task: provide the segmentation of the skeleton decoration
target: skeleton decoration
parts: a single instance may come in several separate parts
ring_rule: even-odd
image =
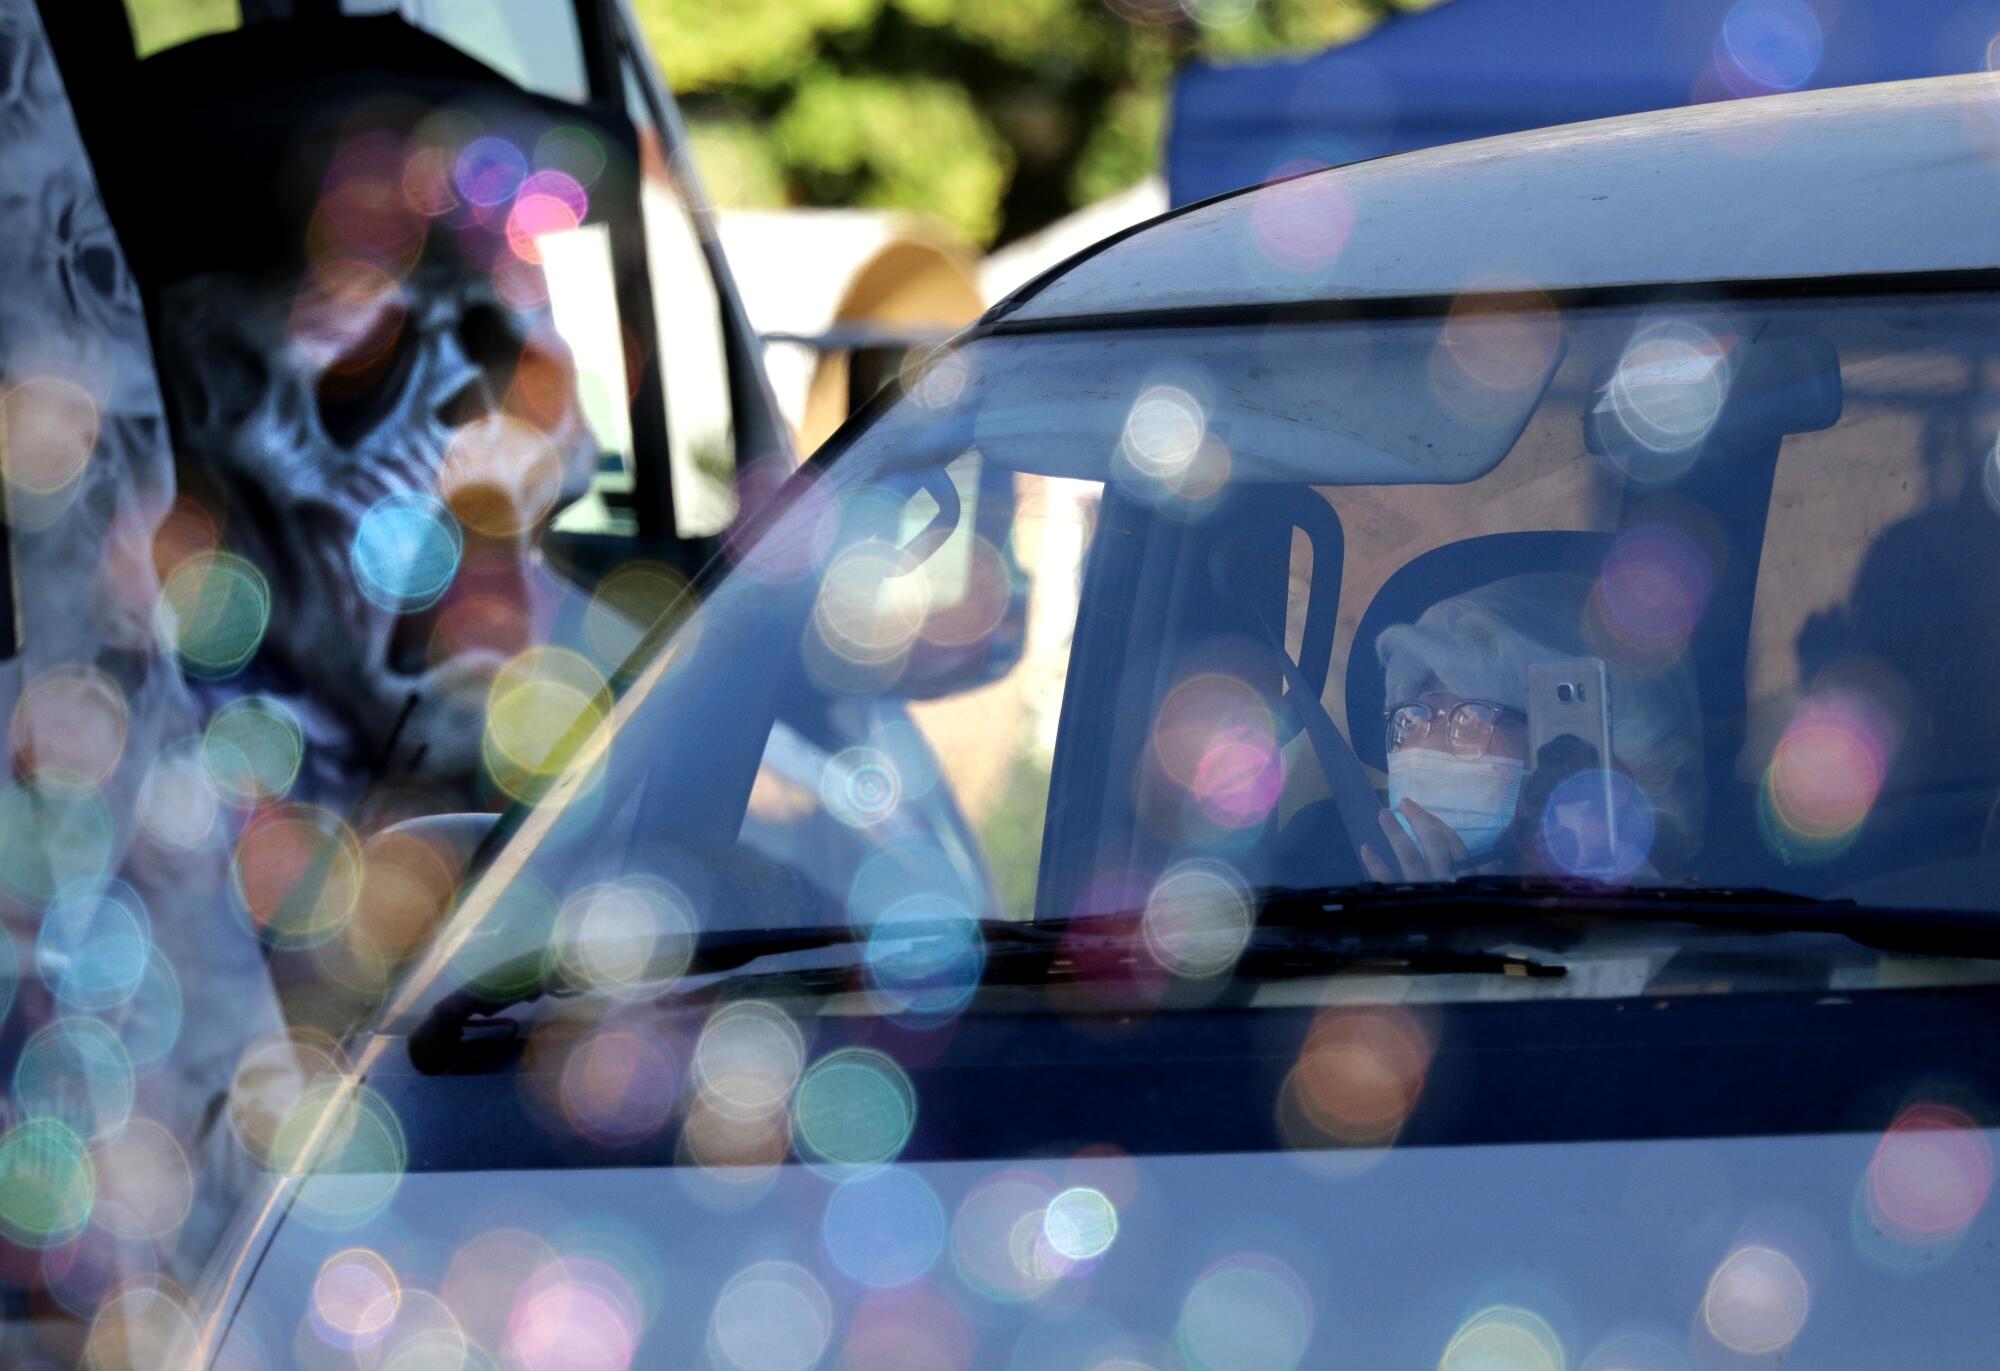
[[[0,0],[0,354],[0,469],[10,530],[16,540],[25,650],[0,667],[0,723],[7,740],[0,804],[0,1074],[0,1362],[15,1366],[73,1354],[41,1340],[60,1325],[109,1327],[100,1305],[113,1288],[170,1292],[192,1277],[249,1180],[249,1164],[226,1127],[224,1103],[245,1044],[280,1027],[277,1005],[258,942],[228,907],[228,850],[215,844],[160,845],[134,817],[175,756],[198,740],[197,710],[173,661],[151,631],[161,590],[151,555],[152,534],[173,497],[173,471],[137,292],[90,172],[32,0]]]
[[[397,789],[391,812],[476,807],[486,700],[498,668],[532,642],[546,640],[568,590],[540,561],[535,538],[551,512],[585,492],[597,449],[581,418],[569,353],[551,325],[539,246],[547,233],[573,229],[588,211],[589,143],[580,131],[526,127],[521,117],[454,109],[386,126],[363,118],[344,125],[302,235],[310,250],[303,271],[277,274],[209,273],[175,283],[161,294],[164,371],[190,487],[200,483],[194,545],[215,537],[223,554],[243,558],[268,597],[268,629],[242,674],[225,658],[211,674],[228,678],[204,691],[212,706],[251,689],[286,701],[302,723],[309,769],[293,794],[350,815],[371,786]]]

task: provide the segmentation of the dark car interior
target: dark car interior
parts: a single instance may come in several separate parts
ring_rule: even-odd
[[[677,537],[659,360],[641,341],[655,336],[654,297],[638,195],[642,162],[660,157],[659,114],[643,101],[609,5],[581,0],[575,12],[593,94],[582,104],[527,90],[463,50],[392,15],[347,14],[337,2],[247,7],[244,25],[139,59],[124,0],[51,0],[41,8],[115,223],[127,243],[153,318],[162,287],[202,270],[261,270],[297,260],[297,169],[285,166],[294,140],[334,112],[380,102],[439,105],[474,97],[585,121],[619,151],[585,221],[605,224],[615,247],[617,305],[629,370],[634,489],[612,494],[636,522],[637,540],[569,533],[550,535],[562,560],[590,580],[639,555],[693,574],[715,551],[714,541]],[[733,400],[744,451],[776,451],[785,445],[762,395],[752,345],[740,327],[727,329]],[[189,147],[209,150],[190,162]]]
[[[1057,884],[1043,890],[1044,909],[1072,909],[1082,894],[1061,875],[1119,859],[1081,848],[1104,833],[1136,835],[1129,865],[1152,870],[1168,850],[1109,777],[1129,774],[1172,674],[1206,651],[1258,687],[1287,738],[1306,732],[1330,794],[1263,837],[1246,860],[1264,884],[1302,888],[1345,885],[1365,879],[1354,850],[1374,838],[1379,805],[1360,768],[1382,769],[1383,674],[1368,645],[1389,625],[1414,622],[1430,605],[1503,576],[1544,571],[1595,577],[1625,526],[1659,517],[1656,505],[1635,501],[1620,524],[1598,531],[1501,532],[1445,544],[1408,560],[1380,587],[1350,637],[1357,646],[1346,658],[1344,740],[1322,725],[1309,701],[1321,693],[1333,640],[1345,542],[1339,516],[1308,487],[1247,485],[1235,488],[1214,514],[1190,525],[1162,517],[1144,501],[1110,492],[1087,573],[1072,682],[1106,679],[1120,665],[1115,706],[1073,685],[1057,761],[1056,802],[1110,807],[1101,825],[1053,821],[1044,870]],[[1677,510],[1696,510],[1721,571],[1687,651],[1701,700],[1710,786],[1707,835],[1691,835],[1707,855],[1695,878],[1706,884],[1786,886],[1801,876],[1776,870],[1756,836],[1756,787],[1729,779],[1730,763],[1745,746],[1746,666],[1773,479],[1786,436],[1831,427],[1841,416],[1839,361],[1830,345],[1808,338],[1763,339],[1690,472],[1672,487]],[[1294,539],[1311,546],[1307,603],[1289,606],[1301,633],[1299,649],[1283,645]],[[1611,436],[1589,421],[1576,446],[1579,458],[1603,453]]]

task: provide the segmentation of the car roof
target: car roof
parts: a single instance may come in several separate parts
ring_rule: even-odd
[[[2000,74],[1981,73],[1765,97],[1634,115],[1462,143],[1316,172],[1191,206],[1079,256],[995,307],[1008,324],[1113,313],[1297,302],[1437,297],[1526,286],[1547,290],[1956,271],[2000,265],[1994,213],[2000,194]]]

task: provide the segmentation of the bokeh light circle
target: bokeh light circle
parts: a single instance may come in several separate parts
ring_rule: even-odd
[[[453,1311],[428,1290],[405,1285],[397,1315],[383,1340],[356,1360],[366,1362],[379,1357],[379,1371],[485,1371],[490,1365],[482,1348],[473,1348]]]
[[[632,1145],[655,1135],[663,1128],[677,1100],[680,1068],[672,1050],[662,1037],[639,1027],[603,1027],[579,1040],[566,1055],[558,1085],[565,1118],[576,1133],[613,1146]]]
[[[1225,1258],[1198,1277],[1183,1301],[1175,1341],[1193,1371],[1293,1371],[1310,1345],[1314,1324],[1313,1308],[1305,1286],[1290,1268],[1275,1258],[1254,1253]]]
[[[866,542],[838,554],[826,570],[815,605],[813,624],[822,643],[838,658],[859,665],[876,666],[894,662],[907,653],[921,632],[928,608],[928,582],[909,555],[886,543]]]
[[[534,150],[533,162],[538,169],[562,171],[584,188],[594,185],[604,172],[608,160],[602,141],[591,131],[581,126],[562,124],[552,128],[539,139]]]
[[[57,1120],[79,1137],[97,1141],[115,1135],[130,1119],[136,1095],[136,1076],[128,1053],[114,1031],[99,1019],[82,1016],[61,1018],[37,1031],[21,1049],[13,1076],[13,1099],[20,1118]]]
[[[1693,1364],[1683,1346],[1685,1339],[1678,1343],[1659,1332],[1628,1330],[1615,1333],[1592,1348],[1579,1362],[1579,1371],[1693,1371]]]
[[[738,1208],[753,1202],[771,1187],[792,1146],[789,1112],[775,1108],[752,1114],[722,1103],[709,1091],[695,1091],[676,1146],[679,1159],[702,1183],[688,1187],[705,1208]]]
[[[939,409],[956,401],[964,392],[972,376],[971,369],[962,353],[938,348],[930,351],[912,350],[899,372],[899,384],[914,403],[925,409]]]
[[[716,1010],[705,1025],[694,1054],[694,1077],[706,1101],[724,1114],[739,1118],[759,1118],[785,1109],[803,1071],[805,1047],[799,1028],[781,1010],[761,1001],[735,1001]]]
[[[1267,735],[1275,730],[1269,711],[1256,689],[1237,677],[1218,673],[1200,673],[1179,681],[1162,702],[1154,723],[1152,742],[1154,758],[1169,777],[1182,786],[1192,788],[1203,763],[1217,738],[1231,730],[1244,729]]]
[[[495,676],[488,694],[486,737],[496,760],[531,777],[545,778],[554,774],[574,753],[574,747],[605,720],[609,687],[600,671],[580,654],[559,647],[534,647],[512,658]]]
[[[1549,298],[1530,283],[1515,279],[1495,278],[1473,283],[1454,300],[1437,343],[1440,355],[1452,364],[1446,373],[1433,362],[1433,383],[1448,385],[1448,378],[1476,384],[1482,392],[1515,392],[1540,382],[1555,362],[1562,347],[1562,322]],[[1471,417],[1481,417],[1490,407],[1481,394],[1479,406],[1466,406]],[[1447,402],[1457,397],[1447,392]]]
[[[125,1242],[160,1242],[176,1232],[191,1212],[196,1182],[184,1149],[167,1129],[151,1118],[133,1117],[119,1134],[98,1145],[92,1153],[101,1198],[93,1210],[93,1222]]]
[[[208,846],[220,836],[221,799],[198,745],[163,753],[152,762],[141,784],[135,808],[135,820],[146,837],[163,848],[182,853]]]
[[[1810,1298],[1806,1279],[1793,1259],[1768,1246],[1746,1245],[1733,1250],[1711,1275],[1701,1307],[1703,1320],[1710,1333],[1727,1348],[1745,1355],[1771,1355],[1786,1349],[1801,1332],[1809,1312]]]
[[[1825,37],[1818,17],[1803,0],[1736,0],[1721,25],[1721,45],[1732,65],[1756,87],[1737,90],[1738,95],[1798,89],[1810,79],[1820,64]]]
[[[565,472],[563,458],[550,436],[534,424],[510,414],[500,413],[460,426],[452,436],[438,475],[438,489],[448,510],[464,528],[492,539],[514,539],[531,532],[550,511],[561,493]]]
[[[979,1181],[968,1190],[954,1214],[951,1231],[951,1254],[956,1271],[969,1288],[989,1300],[1010,1304],[1036,1298],[1062,1275],[1061,1257],[1047,1241],[1044,1229],[1046,1210],[1057,1189],[1041,1176],[1026,1171],[1008,1171]]]
[[[1881,1231],[1905,1243],[1927,1245],[1950,1241],[1965,1231],[1989,1199],[1995,1179],[1995,1159],[1985,1133],[1965,1111],[1938,1103],[1921,1103],[1905,1109],[1888,1128],[1878,1144],[1867,1173],[1866,1188],[1870,1216]]]
[[[1760,814],[1765,822],[1765,838],[1793,860],[1824,860],[1844,850],[1857,835],[1873,809],[1886,778],[1890,756],[1888,733],[1877,712],[1861,699],[1838,693],[1806,700],[1775,746],[1760,794]]]
[[[460,857],[442,841],[435,841],[422,834],[390,828],[371,835],[362,846],[362,884],[353,914],[342,932],[349,947],[363,944],[391,962],[406,959],[428,944],[446,916],[457,893]]]
[[[821,778],[821,798],[829,813],[849,827],[864,828],[879,824],[895,813],[902,794],[901,778],[894,762],[888,755],[870,747],[854,747],[843,751],[828,761]]]
[[[123,881],[107,880],[80,884],[64,890],[45,910],[36,941],[37,970],[58,1001],[71,1008],[93,1013],[112,1009],[131,1000],[141,984],[154,951],[150,916],[139,893]]]
[[[1566,1359],[1562,1343],[1546,1319],[1528,1309],[1498,1304],[1481,1310],[1465,1322],[1450,1340],[1439,1361],[1439,1371],[1564,1371]]]
[[[376,1217],[389,1203],[400,1184],[408,1159],[406,1137],[393,1109],[375,1090],[336,1078],[310,1085],[289,1109],[273,1134],[270,1151],[271,1165],[277,1170],[307,1175],[297,1194],[294,1213],[313,1226],[336,1230],[355,1228]]]
[[[419,492],[398,492],[378,500],[360,519],[349,548],[349,565],[361,594],[383,608],[404,613],[425,609],[441,600],[457,574],[463,553],[463,534],[456,519],[440,500]]]
[[[1179,976],[1197,978],[1219,975],[1234,965],[1247,943],[1255,916],[1247,884],[1227,865],[1207,859],[1189,859],[1166,870],[1146,899],[1141,928],[1150,954],[1163,968]]]
[[[507,218],[506,232],[509,248],[520,261],[533,265],[542,265],[543,257],[540,241],[544,237],[574,231],[582,224],[588,211],[588,197],[576,180],[561,172],[539,172],[531,175],[522,185]]]
[[[517,1227],[484,1228],[460,1243],[452,1254],[438,1290],[443,1300],[459,1321],[467,1338],[483,1348],[500,1348],[525,1285],[559,1260],[548,1240]]]
[[[43,905],[64,888],[103,877],[108,870],[117,834],[110,808],[102,794],[43,790],[27,783],[0,783],[0,882],[30,904]]]
[[[1117,1208],[1102,1191],[1092,1187],[1078,1186],[1062,1191],[1051,1200],[1044,1214],[1043,1230],[1049,1244],[1064,1257],[1074,1260],[1093,1260],[1108,1251],[1116,1237],[1118,1228]]]
[[[103,786],[116,769],[125,747],[129,722],[127,701],[117,684],[99,670],[66,663],[36,676],[22,692],[10,721],[9,744],[14,773],[44,790],[91,792]]]
[[[1643,481],[1669,480],[1684,474],[1719,417],[1727,397],[1730,379],[1729,346],[1696,324],[1680,321],[1661,321],[1641,329],[1626,347],[1599,406],[1607,422],[1630,442],[1618,445],[1618,455],[1629,477]]]
[[[1635,665],[1666,664],[1685,650],[1706,608],[1712,588],[1713,571],[1710,558],[1693,539],[1676,528],[1655,525],[1623,533],[1606,558],[1594,588],[1593,608],[1604,627]]]
[[[1206,410],[1188,390],[1177,386],[1158,384],[1143,389],[1128,413],[1121,439],[1120,452],[1133,469],[1145,476],[1165,480],[1181,475],[1193,463],[1207,433]]]
[[[804,1156],[837,1167],[873,1167],[892,1162],[909,1140],[916,1122],[916,1095],[908,1076],[894,1060],[873,1049],[847,1047],[828,1054],[806,1071],[795,1093],[793,1103],[794,1136]]]
[[[939,1285],[927,1282],[891,1292],[874,1293],[864,1298],[854,1310],[841,1341],[835,1365],[855,1371],[864,1368],[878,1368],[882,1371],[972,1371],[974,1334],[956,1304]],[[1095,1371],[1116,1371],[1100,1367]]]
[[[950,649],[972,649],[986,642],[1006,620],[1015,596],[1014,577],[1005,554],[987,539],[974,533],[968,538],[963,564],[954,570],[945,556],[926,563],[922,573],[932,578],[933,588],[927,595],[928,609],[919,633],[927,643]]]
[[[913,895],[884,912],[869,931],[865,952],[868,979],[880,1009],[893,1018],[934,1023],[958,1013],[976,993],[983,971],[986,952],[983,932],[973,914],[950,900],[927,895]]]
[[[1251,235],[1247,246],[1257,254],[1251,265],[1264,268],[1260,274],[1269,280],[1271,267],[1288,275],[1309,276],[1321,274],[1340,257],[1357,221],[1356,196],[1345,179],[1333,176],[1301,174],[1318,170],[1325,164],[1310,159],[1288,159],[1273,167],[1267,180],[1293,178],[1250,200]]]
[[[486,136],[473,139],[461,150],[454,164],[454,184],[459,194],[467,201],[482,208],[497,206],[513,197],[528,173],[528,164],[520,149],[500,136]]]
[[[659,990],[679,979],[690,963],[697,943],[696,917],[688,900],[678,889],[660,878],[641,876],[586,887],[566,900],[557,921],[558,955],[566,978],[576,985],[601,989],[640,985]]]
[[[433,220],[447,214],[461,205],[453,180],[454,160],[447,149],[435,145],[414,147],[404,165],[400,179],[404,202],[416,213]]]
[[[924,891],[962,911],[977,906],[981,900],[970,879],[949,853],[930,835],[914,834],[890,838],[885,833],[859,866],[847,891],[846,908],[850,922],[858,929],[872,928],[884,915],[915,898],[911,891]]]
[[[323,1262],[312,1284],[308,1314],[316,1330],[327,1343],[354,1352],[374,1345],[386,1334],[401,1308],[403,1293],[396,1271],[384,1257],[371,1249],[358,1247],[338,1251]]]
[[[155,943],[140,981],[119,1019],[118,1032],[136,1071],[143,1075],[162,1063],[179,1040],[185,1009],[181,984],[170,960]]]
[[[67,1124],[52,1117],[32,1117],[0,1134],[0,1234],[24,1247],[39,1248],[62,1243],[80,1233],[89,1220],[96,1195],[96,1173],[82,1136]]]
[[[502,1364],[523,1371],[627,1371],[637,1350],[641,1316],[628,1282],[599,1262],[561,1258],[539,1269],[523,1284],[510,1315],[502,1348]]]
[[[1312,1126],[1329,1141],[1346,1146],[1378,1146],[1392,1141],[1417,1104],[1427,1080],[1432,1047],[1411,1012],[1398,1006],[1351,1006],[1323,1010],[1307,1033],[1292,1080],[1297,1103]]]
[[[927,1273],[943,1252],[947,1231],[944,1209],[927,1183],[913,1169],[887,1167],[847,1178],[832,1190],[822,1221],[822,1237],[831,1261],[849,1278],[872,1289],[905,1286]]]
[[[178,654],[187,672],[199,678],[224,678],[237,673],[256,652],[270,623],[271,593],[264,577],[250,562],[234,554],[218,551],[190,556],[169,574],[161,589],[155,623],[162,645]]]
[[[232,873],[237,896],[258,935],[275,946],[298,949],[323,943],[338,935],[355,909],[362,885],[361,845],[346,824],[331,812],[311,806],[285,805],[261,812],[245,828],[235,846]]]
[[[1629,775],[1616,769],[1586,768],[1564,778],[1551,790],[1542,815],[1540,830],[1543,849],[1554,868],[1569,874],[1609,882],[1623,881],[1634,875],[1650,856],[1656,835],[1657,821],[1651,800]],[[1608,842],[1605,826],[1607,796],[1616,842]]]
[[[4,1021],[12,1006],[21,978],[21,955],[12,936],[4,926],[0,926],[0,1021]]]
[[[663,565],[642,562],[628,563],[603,578],[594,589],[584,615],[583,634],[594,662],[607,673],[617,668],[628,659],[650,632],[667,622],[689,592],[687,579]],[[691,621],[680,630],[685,635],[694,625]]]
[[[138,1371],[142,1368],[197,1365],[198,1327],[190,1298],[168,1279],[142,1277],[123,1284],[98,1307],[92,1319],[84,1353],[85,1364],[93,1371]],[[217,1360],[216,1371],[237,1371],[238,1364],[226,1356]],[[254,1335],[245,1334],[245,1341],[254,1346]],[[231,1346],[238,1340],[232,1333]]]
[[[545,310],[551,302],[547,275],[539,265],[525,262],[509,251],[499,257],[492,264],[490,277],[496,294],[504,306],[519,315]]]
[[[251,1041],[240,1053],[228,1090],[227,1115],[235,1139],[259,1165],[283,1167],[287,1160],[273,1154],[279,1132],[309,1087],[327,1082],[346,1069],[346,1060],[331,1038],[302,1029],[268,1033]],[[299,1135],[289,1135],[295,1146]]]
[[[407,325],[410,300],[402,279],[375,262],[355,257],[321,255],[308,271],[295,299],[291,318],[292,342],[313,365],[323,369],[322,381],[330,394],[359,390],[384,366]]]
[[[811,1273],[793,1263],[757,1262],[733,1276],[719,1294],[710,1319],[709,1345],[722,1363],[739,1371],[807,1371],[819,1361],[831,1338],[834,1325],[832,1306],[825,1290]]]
[[[304,755],[304,733],[296,713],[286,703],[266,695],[250,695],[228,702],[212,718],[202,737],[202,761],[215,792],[237,807],[248,808],[281,799],[289,792],[299,773]]]
[[[59,377],[30,377],[0,392],[0,478],[16,490],[34,496],[52,496],[77,482],[96,446],[101,418],[97,403],[85,389]]]
[[[1213,738],[1197,763],[1191,789],[1202,812],[1213,822],[1226,828],[1240,829],[1259,824],[1270,815],[1283,792],[1286,769],[1284,752],[1273,731],[1259,726],[1239,726],[1224,730]]]

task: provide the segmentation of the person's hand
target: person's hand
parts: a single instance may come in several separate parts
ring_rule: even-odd
[[[1359,855],[1372,880],[1384,883],[1450,881],[1469,856],[1465,843],[1448,825],[1410,799],[1404,799],[1399,808],[1417,837],[1408,834],[1390,810],[1385,809],[1377,816],[1386,841],[1387,857],[1375,844],[1364,844]]]

